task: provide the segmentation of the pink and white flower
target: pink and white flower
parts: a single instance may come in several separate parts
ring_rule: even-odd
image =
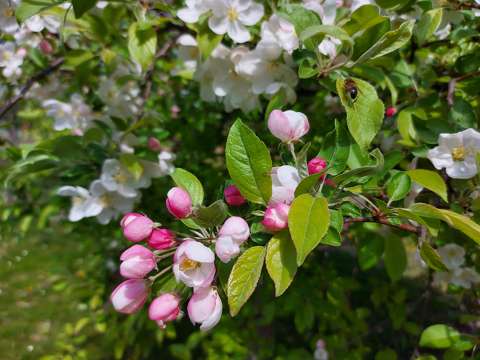
[[[274,167],[271,174],[272,180],[272,196],[269,203],[271,205],[277,204],[279,203],[290,204],[293,200],[295,196],[294,194],[297,187],[301,179],[300,178],[298,171],[295,167],[288,165],[278,167]]]
[[[216,254],[222,262],[227,263],[233,258],[239,255],[240,251],[240,246],[250,237],[250,230],[246,221],[239,217],[234,216],[227,219],[219,232],[219,236],[216,241],[215,248],[215,252]]]
[[[175,217],[180,219],[188,217],[192,211],[192,201],[190,196],[188,192],[183,189],[179,187],[171,188],[167,194],[166,205],[169,212]]]
[[[212,287],[196,289],[188,304],[187,309],[189,317],[193,324],[200,324],[200,330],[207,331],[214,327],[220,320],[222,313],[222,303],[219,295],[216,289]]]
[[[146,216],[142,214],[134,213],[127,213],[122,219],[120,223],[123,230],[123,234],[128,240],[134,242],[138,242],[143,240],[150,236],[153,230],[154,222]]]
[[[290,205],[279,203],[280,204],[271,205],[266,209],[262,223],[266,229],[270,231],[275,232],[282,230],[288,227],[288,216],[290,208]]]
[[[201,287],[208,287],[214,279],[215,271],[215,267],[214,263],[215,257],[214,253],[208,247],[197,241],[191,239],[187,239],[179,246],[175,253],[173,261],[173,271],[177,282],[182,282],[187,286],[196,288]]]
[[[269,116],[268,123],[268,127],[272,134],[283,142],[289,143],[290,142],[296,142],[309,131],[309,122],[307,117],[303,113],[290,110],[286,111],[277,110],[273,110]]]
[[[243,197],[238,189],[235,185],[230,185],[225,188],[224,193],[224,197],[227,204],[231,206],[239,206],[243,205],[246,201],[244,197]]]
[[[151,320],[156,321],[161,328],[165,328],[167,322],[174,321],[179,317],[180,313],[180,307],[179,309],[180,300],[178,296],[174,294],[170,293],[165,293],[154,299],[150,305],[148,313]]]
[[[158,229],[154,229],[148,239],[148,245],[152,248],[158,250],[162,250],[170,248],[176,243],[176,239],[175,234],[170,230],[162,228]]]
[[[139,245],[134,245],[122,253],[120,259],[122,262],[120,266],[120,273],[123,277],[131,279],[142,279],[151,271],[156,267],[156,261],[155,256],[152,251],[143,246]]]
[[[142,279],[130,279],[123,282],[117,286],[114,290],[111,295],[111,300],[112,304],[116,311],[127,314],[131,314],[137,312],[144,304],[148,296],[149,290],[148,286],[146,281]]]

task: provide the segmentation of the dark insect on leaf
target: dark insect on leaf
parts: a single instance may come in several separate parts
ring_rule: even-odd
[[[351,100],[354,101],[357,97],[358,93],[358,89],[354,80],[352,79],[347,79],[344,84],[346,92],[348,93]]]

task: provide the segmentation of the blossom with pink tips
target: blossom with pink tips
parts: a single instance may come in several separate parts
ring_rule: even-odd
[[[122,219],[120,223],[121,227],[122,227],[124,236],[130,241],[134,242],[138,242],[143,240],[149,237],[154,227],[154,222],[146,216],[142,214],[136,213],[127,213]]]
[[[180,312],[179,303],[180,305],[180,300],[178,296],[174,294],[170,293],[165,293],[154,299],[150,305],[148,313],[150,319],[157,322],[157,323],[161,328],[165,328],[167,322],[173,321],[178,318]]]
[[[290,206],[286,204],[280,203],[279,204],[271,205],[266,209],[262,223],[267,230],[274,232],[282,230],[288,227],[288,217]]]
[[[146,280],[140,279],[130,279],[121,283],[115,288],[110,297],[112,304],[116,311],[127,314],[131,314],[137,312],[144,304],[147,298],[149,291]]]
[[[243,205],[246,201],[244,197],[243,197],[238,189],[235,185],[230,185],[225,188],[224,193],[224,197],[227,204],[231,206],[239,206]]]
[[[320,157],[316,157],[312,159],[307,163],[308,172],[309,176],[320,172],[327,168],[327,161],[324,159]]]
[[[133,279],[141,279],[145,277],[148,273],[154,269],[156,265],[156,261],[155,256],[152,251],[143,246],[139,245],[133,245],[121,254],[120,260],[122,261],[120,268],[120,273],[123,277]]]
[[[174,233],[170,230],[162,228],[154,229],[148,239],[148,245],[152,248],[158,250],[162,250],[170,248],[176,243],[176,238]]]
[[[171,214],[177,218],[181,219],[186,218],[191,214],[192,210],[192,201],[189,193],[185,190],[179,187],[175,187],[170,189],[167,195],[166,205],[168,210]]]
[[[310,127],[308,119],[305,114],[290,110],[286,111],[274,110],[269,114],[268,127],[272,134],[283,142],[288,143],[298,141],[303,136],[308,133]]]
[[[207,331],[214,327],[220,320],[222,312],[222,303],[219,295],[216,289],[212,287],[202,288],[196,289],[188,304],[187,309],[189,317],[193,324],[200,324],[200,330]]]
[[[233,258],[239,255],[240,251],[240,245],[248,239],[250,235],[250,230],[246,221],[240,217],[234,216],[227,219],[220,230],[215,245],[215,253],[222,262],[227,263]]]

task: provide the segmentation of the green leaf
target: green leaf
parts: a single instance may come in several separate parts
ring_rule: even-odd
[[[75,16],[77,19],[79,18],[86,12],[95,6],[98,0],[72,0],[72,4]]]
[[[383,155],[379,149],[376,149],[370,153],[376,160],[376,165],[371,165],[359,167],[349,171],[343,173],[334,177],[333,180],[337,185],[342,184],[344,185],[361,177],[373,175],[382,171],[384,166],[384,159]]]
[[[267,245],[266,262],[266,267],[269,274],[275,285],[275,296],[278,297],[282,295],[292,282],[297,270],[296,255],[295,248],[288,232],[289,231],[283,231],[274,235]]]
[[[35,15],[54,6],[61,4],[65,2],[64,0],[22,0],[16,8],[15,11],[15,15],[19,22],[23,22],[34,15]]]
[[[197,33],[197,38],[198,48],[203,59],[207,59],[215,48],[219,45],[223,38],[223,35],[218,35],[212,32],[208,27],[207,22],[205,22],[205,26],[202,26],[198,34]]]
[[[429,170],[419,169],[416,169],[407,171],[408,176],[415,182],[433,192],[440,196],[444,201],[448,203],[447,187],[443,179],[437,172]]]
[[[449,121],[453,124],[463,129],[471,128],[475,128],[477,125],[477,121],[475,113],[470,103],[465,100],[461,98],[455,98],[453,106],[450,109],[448,115]]]
[[[420,255],[427,265],[434,270],[439,271],[448,271],[448,269],[443,263],[440,257],[440,256],[435,249],[431,247],[431,245],[426,242],[424,242],[420,250]]]
[[[197,224],[203,227],[213,227],[222,225],[227,216],[228,212],[228,208],[223,200],[218,200],[207,207],[200,207],[194,212],[193,219]]]
[[[8,187],[12,181],[15,181],[20,178],[36,173],[46,170],[54,169],[59,163],[59,159],[54,156],[46,154],[38,154],[36,155],[30,155],[24,159],[18,161],[11,166],[8,170],[8,175],[5,180],[5,186]]]
[[[298,75],[300,79],[307,79],[312,77],[318,74],[317,65],[315,61],[311,58],[305,58],[300,61],[300,62],[298,70]]]
[[[202,204],[204,197],[204,192],[203,187],[201,183],[196,176],[184,169],[180,168],[176,168],[174,172],[171,175],[172,178],[176,185],[182,188],[188,192],[192,200],[192,204],[195,206],[198,206]]]
[[[391,236],[385,240],[385,249],[384,260],[386,269],[388,274],[392,281],[397,281],[401,278],[405,270],[407,265],[407,261],[406,252],[403,243],[401,239],[395,236]]]
[[[319,183],[320,179],[327,171],[327,169],[323,169],[321,172],[314,174],[308,176],[301,180],[301,181],[298,185],[295,191],[295,196],[298,196],[302,194],[309,193],[313,188],[313,187]]]
[[[378,58],[397,50],[403,46],[409,41],[411,37],[414,24],[414,20],[410,20],[405,22],[400,25],[398,29],[390,31],[386,33],[371,47],[358,58],[354,63],[357,64],[370,60]]]
[[[325,35],[329,35],[333,37],[342,41],[350,50],[353,48],[354,42],[348,33],[340,27],[332,25],[314,25],[307,28],[300,34],[299,38],[303,43],[314,38],[315,43],[318,44],[322,41]]]
[[[326,135],[322,144],[322,148],[318,155],[329,161],[328,173],[332,175],[337,175],[344,171],[347,165],[347,162],[350,152],[351,139],[345,123],[335,120],[335,130],[333,130]]]
[[[399,172],[392,177],[388,183],[387,188],[387,195],[389,196],[389,200],[388,205],[392,202],[402,199],[409,193],[411,186],[411,182],[410,178],[407,174],[403,172]]]
[[[288,218],[289,229],[297,252],[297,265],[301,266],[310,252],[319,244],[329,228],[330,222],[330,214],[328,208],[328,202],[324,197],[315,198],[308,194],[303,194],[296,198],[293,202],[291,206]]]
[[[347,124],[350,132],[355,140],[362,149],[367,149],[381,127],[384,116],[384,106],[382,102],[378,97],[375,88],[367,82],[357,78],[342,79],[338,78],[336,84],[337,90],[342,103],[346,110],[347,114]],[[354,86],[357,90],[357,96],[353,99],[345,86],[348,80],[348,87]]]
[[[442,8],[436,8],[423,13],[415,29],[414,35],[417,43],[421,46],[433,35],[440,25],[442,20],[443,10]]]
[[[452,347],[454,343],[460,340],[460,333],[455,329],[449,326],[442,324],[436,324],[430,326],[423,331],[421,335],[419,344],[423,347],[438,349],[444,349]]]
[[[367,237],[361,239],[359,244],[358,255],[358,260],[360,268],[364,271],[369,269],[373,267],[378,263],[382,256],[384,251],[384,240],[382,237],[375,234],[372,234]]]
[[[241,308],[247,301],[252,294],[256,287],[262,271],[266,250],[264,246],[255,246],[246,250],[237,260],[230,274],[227,286],[227,290],[228,302],[231,316],[233,317],[238,314]]]
[[[254,132],[239,120],[232,125],[227,139],[226,150],[226,161],[229,174],[243,196],[250,201],[255,203],[264,204],[268,203],[271,196],[272,188],[271,172],[272,166],[272,162],[268,149],[264,143],[256,136]]]
[[[136,22],[131,24],[128,31],[128,47],[130,55],[134,61],[140,65],[145,72],[150,67],[154,60],[157,46],[157,34],[154,28],[152,27],[143,28],[141,23]]]

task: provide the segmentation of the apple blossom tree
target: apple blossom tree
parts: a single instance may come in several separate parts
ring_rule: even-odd
[[[103,256],[119,265],[109,301],[115,310],[138,320],[149,318],[162,335],[188,319],[203,332],[233,332],[249,320],[260,326],[281,327],[282,315],[273,311],[264,325],[251,314],[278,303],[291,316],[300,339],[309,333],[308,351],[295,347],[293,338],[272,352],[249,348],[248,354],[262,358],[316,358],[433,359],[442,353],[445,359],[477,358],[478,352],[480,275],[479,174],[480,3],[476,1],[352,0],[258,1],[254,0],[118,1],[7,0],[0,5],[0,109],[3,180],[8,206],[2,217],[6,222],[69,219],[74,232],[85,221],[90,229],[102,229],[120,242],[120,231],[129,243],[115,244],[119,257],[106,250]],[[194,354],[188,342],[180,348],[185,359]],[[129,356],[123,346],[117,358]]]

